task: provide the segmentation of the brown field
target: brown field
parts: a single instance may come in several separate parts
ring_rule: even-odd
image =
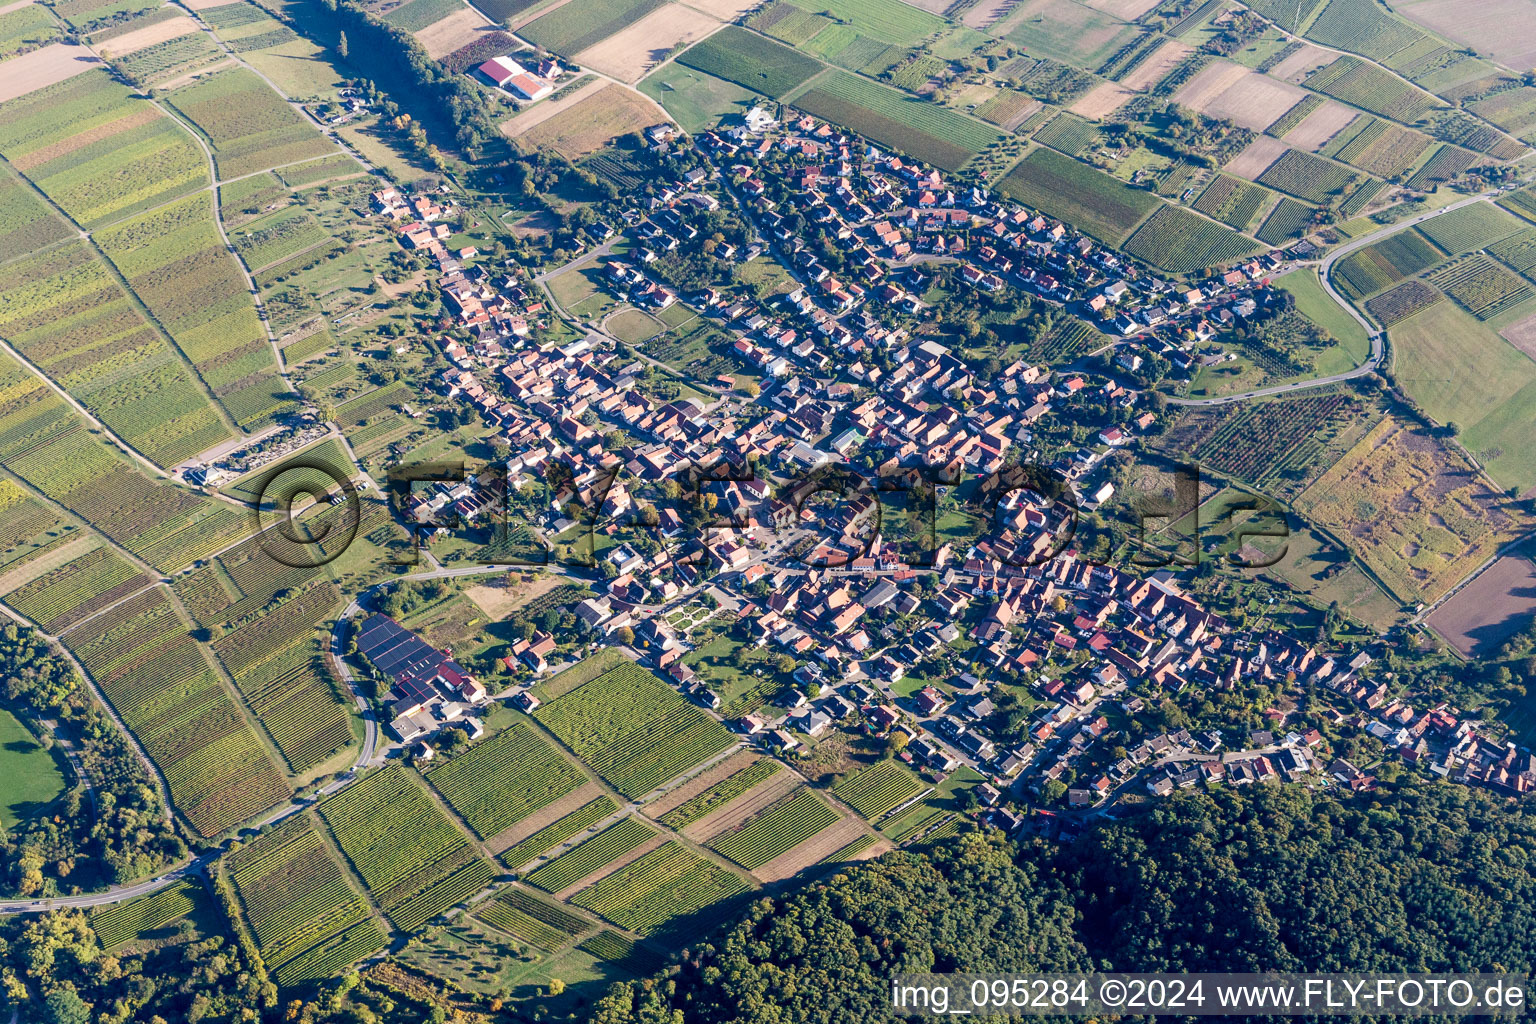
[[[1536,314],[1532,314],[1506,327],[1498,333],[1516,348],[1536,361]]]
[[[518,238],[541,238],[549,235],[559,226],[555,216],[548,211],[541,210],[531,214],[519,221],[510,225],[511,233]]]
[[[503,580],[505,586],[477,585],[466,587],[464,595],[482,610],[493,621],[500,621],[513,611],[561,584],[564,578],[552,574],[540,575],[530,582],[525,582],[509,573]],[[404,290],[409,291],[417,285],[408,281],[401,283]]]
[[[1404,16],[1469,47],[1517,71],[1527,71],[1536,65],[1536,9],[1526,0],[1425,0],[1425,2],[1401,5],[1399,12]]]
[[[750,750],[743,750],[717,763],[643,808],[645,814],[654,819],[658,819],[694,797],[700,795],[728,777],[760,760],[761,756]]]
[[[1250,179],[1256,178],[1282,155],[1289,147],[1279,140],[1260,135],[1236,157],[1228,163],[1224,169],[1233,174]]]
[[[575,55],[573,60],[632,85],[661,62],[674,48],[693,43],[721,28],[721,21],[681,3],[671,3],[645,16],[638,21]]]
[[[12,161],[13,166],[24,173],[44,164],[106,139],[149,123],[163,116],[155,107],[147,104],[124,116],[70,136],[60,141],[40,148],[17,158]]]
[[[771,805],[804,784],[802,779],[792,771],[780,771],[740,796],[683,828],[681,834],[696,842],[704,842],[738,826],[767,809]]]
[[[1121,84],[1129,88],[1140,91],[1150,88],[1186,59],[1193,48],[1173,40],[1167,40],[1135,69],[1121,80]]]
[[[545,6],[536,5],[516,15],[506,22],[507,30],[515,33],[519,28],[561,7],[571,0],[556,0],[556,2]]]
[[[1126,21],[1134,21],[1150,10],[1158,5],[1159,0],[1084,0],[1086,5],[1095,9]]]
[[[113,39],[100,49],[104,56],[121,56],[132,53],[151,45],[202,30],[196,21],[188,17],[178,16],[124,34]]]
[[[940,16],[952,3],[947,0],[902,0],[908,5]]]
[[[685,0],[689,6],[723,21],[733,21],[741,15],[763,5],[763,0]]]
[[[664,834],[658,834],[622,856],[572,884],[554,895],[558,898],[564,900],[577,892],[619,870],[669,841],[669,837]]]
[[[62,43],[55,43],[0,63],[0,103],[15,99],[102,65],[101,61],[84,46]]]
[[[1217,62],[1196,75],[1176,96],[1177,102],[1215,118],[1228,119],[1239,125],[1258,131],[1265,128],[1303,98],[1307,93],[1298,87],[1269,78],[1238,65]]]
[[[200,11],[228,5],[237,0],[184,0],[181,5],[193,11]]]
[[[497,855],[602,795],[604,791],[599,784],[589,781],[565,796],[527,816],[486,841],[485,845],[492,853]]]
[[[515,138],[572,106],[602,90],[607,83],[601,79],[594,79],[573,92],[557,100],[548,100],[533,106],[500,125],[502,132],[510,137]]]
[[[1389,414],[1294,502],[1298,513],[1342,539],[1391,593],[1407,604],[1433,601],[1480,565],[1519,530],[1521,523],[1511,516],[1503,498],[1489,489],[1459,452],[1422,430]]]
[[[1327,100],[1304,119],[1284,137],[1287,143],[1299,149],[1315,152],[1347,125],[1353,121],[1357,115],[1356,111],[1333,100]]]
[[[1098,120],[1111,113],[1136,94],[1135,90],[1114,82],[1105,82],[1096,86],[1068,109],[1073,113],[1083,117]]]
[[[16,1],[0,7],[0,14],[6,14],[30,6],[35,0],[14,0]]]
[[[569,160],[575,160],[602,149],[619,136],[668,119],[664,112],[651,101],[621,86],[608,83],[606,87],[536,126],[521,136],[521,142],[532,147],[547,147]]]
[[[817,864],[869,830],[864,822],[856,817],[848,817],[842,819],[808,840],[784,853],[756,870],[753,875],[762,882],[769,883],[792,877],[801,871]]]
[[[1536,609],[1536,564],[1524,556],[1507,555],[1497,561],[1427,618],[1426,623],[1462,655],[1469,657],[1490,656],[1511,636],[1528,626]]]
[[[500,30],[499,26],[491,22],[475,8],[466,8],[438,21],[415,33],[415,37],[434,59],[442,57],[474,42],[483,34]]]
[[[1302,48],[1272,68],[1269,73],[1272,77],[1295,84],[1300,81],[1313,71],[1333,61],[1339,54],[1304,43]]]
[[[962,15],[962,23],[968,27],[979,29],[985,28],[1002,19],[1019,0],[982,0]]]

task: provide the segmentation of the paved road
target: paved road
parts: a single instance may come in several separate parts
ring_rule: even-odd
[[[1478,202],[1488,202],[1495,193],[1484,193],[1461,200],[1436,210],[1407,219],[1354,239],[1336,248],[1317,265],[1321,285],[1328,295],[1364,328],[1370,341],[1371,353],[1366,362],[1347,372],[1289,384],[1272,386],[1232,395],[1204,399],[1168,398],[1169,404],[1184,406],[1221,406],[1252,399],[1320,387],[1349,380],[1378,370],[1384,358],[1384,333],[1359,312],[1331,283],[1330,275],[1334,262],[1358,249],[1423,222]]]
[[[218,854],[208,854],[190,861],[170,871],[150,879],[129,885],[117,886],[97,893],[37,900],[18,900],[0,901],[0,914],[37,913],[59,909],[92,907],[124,901],[156,891],[180,879],[202,872],[206,864],[212,861]]]

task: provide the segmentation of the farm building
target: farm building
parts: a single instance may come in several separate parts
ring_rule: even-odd
[[[443,651],[435,648],[387,616],[376,614],[364,621],[357,631],[357,649],[374,668],[390,677],[394,701],[391,707],[395,731],[404,739],[415,738],[430,727],[431,709],[445,702],[449,694],[467,703],[478,703],[486,697],[485,688]]]
[[[498,56],[481,64],[478,70],[499,87],[505,89],[525,100],[538,100],[552,93],[555,89],[549,82],[530,72],[510,57]]]

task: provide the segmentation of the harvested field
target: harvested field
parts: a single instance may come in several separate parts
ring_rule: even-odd
[[[31,93],[89,70],[103,65],[86,47],[71,44],[57,43],[13,58],[0,64],[0,102],[5,102]]]
[[[1258,177],[1290,148],[1283,141],[1260,135],[1236,157],[1223,168],[1233,174],[1252,180]]]
[[[1104,82],[1095,87],[1069,108],[1070,113],[1095,120],[1099,120],[1116,110],[1137,93],[1134,89],[1115,82]]]
[[[499,854],[509,848],[602,795],[603,789],[598,783],[589,781],[568,794],[528,815],[487,840],[485,846],[494,854]]]
[[[808,840],[756,869],[752,874],[766,884],[789,878],[803,870],[819,863],[862,835],[868,834],[866,825],[857,818],[848,817],[827,828]]]
[[[1188,57],[1192,50],[1188,45],[1172,40],[1167,40],[1145,60],[1121,80],[1121,84],[1134,90],[1141,91],[1149,88],[1161,80]]]
[[[594,95],[610,84],[601,79],[593,78],[590,82],[564,97],[540,103],[501,124],[501,131],[512,138],[516,138],[559,113]]]
[[[1425,0],[1425,2],[1403,5],[1399,12],[1404,16],[1503,64],[1520,72],[1536,65],[1536,12],[1526,0]]]
[[[933,14],[940,15],[953,3],[948,0],[901,0],[910,6]]]
[[[1524,556],[1506,555],[1497,561],[1467,586],[1429,616],[1426,621],[1429,626],[1465,657],[1491,656],[1509,638],[1529,626],[1536,611],[1536,564]]]
[[[661,108],[619,85],[607,84],[603,88],[524,133],[520,140],[531,147],[547,147],[570,160],[576,160],[606,147],[617,137],[667,119]]]
[[[530,583],[508,579],[506,586],[475,585],[466,588],[463,593],[493,621],[500,621],[513,611],[561,585],[565,581],[562,577],[550,574],[540,576]]]
[[[721,27],[720,21],[681,3],[671,3],[652,12],[634,23],[575,55],[576,62],[632,84],[665,60],[667,54],[699,40]]]
[[[415,37],[433,59],[437,59],[475,42],[482,35],[498,31],[500,26],[488,21],[483,14],[472,8],[466,8],[438,21],[415,33]]]
[[[191,18],[179,15],[126,33],[113,39],[100,49],[105,56],[118,57],[135,52],[149,46],[200,31],[200,26]]]
[[[704,842],[740,825],[747,820],[761,813],[773,804],[803,785],[803,781],[794,773],[781,771],[717,810],[711,812],[686,826],[682,831],[683,836],[697,842]]]
[[[1303,44],[1301,49],[1287,57],[1271,69],[1268,73],[1273,77],[1294,84],[1298,83],[1312,72],[1332,62],[1337,57],[1336,53],[1308,44]]]
[[[986,28],[1000,20],[1008,13],[1018,0],[982,0],[964,13],[961,20],[968,27],[976,29]]]
[[[761,759],[761,755],[749,750],[744,750],[717,763],[684,784],[677,787],[643,808],[644,814],[656,820],[699,795],[711,789],[721,781]]]
[[[1498,333],[1516,348],[1532,359],[1536,361],[1536,314],[1532,314],[1506,327]]]
[[[1158,0],[1084,0],[1088,6],[1126,21],[1135,21],[1148,11],[1158,5]]]
[[[1334,100],[1328,100],[1306,117],[1298,126],[1283,136],[1288,144],[1314,153],[1356,118],[1358,112]]]
[[[183,6],[195,12],[198,12],[219,7],[228,6],[237,0],[184,0]]]
[[[761,0],[687,0],[689,6],[712,16],[722,21],[732,21],[748,11],[760,6]]]
[[[1308,94],[1300,88],[1254,72],[1240,65],[1216,62],[1197,74],[1176,96],[1177,101],[1211,117],[1230,120],[1236,124],[1258,131],[1267,127]]]

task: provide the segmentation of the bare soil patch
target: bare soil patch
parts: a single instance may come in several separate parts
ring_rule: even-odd
[[[804,784],[794,772],[780,771],[740,796],[683,828],[682,835],[696,842],[705,842],[740,825]]]
[[[498,855],[547,826],[564,817],[602,795],[604,791],[598,783],[590,781],[563,797],[516,822],[486,841],[485,846],[494,854]]]
[[[658,819],[690,800],[710,789],[728,777],[746,768],[761,758],[759,754],[745,749],[717,763],[684,784],[668,792],[643,808],[643,813],[654,819]]]
[[[17,1],[0,7],[0,14],[6,14],[30,6],[34,0],[15,0]]]
[[[1427,624],[1464,656],[1479,657],[1491,654],[1511,636],[1529,626],[1536,611],[1536,564],[1524,556],[1508,555],[1500,559],[1427,618]]]
[[[753,875],[765,883],[779,881],[793,876],[803,870],[817,864],[869,830],[862,820],[848,816],[837,822],[805,842],[793,848],[756,870]]]
[[[101,61],[86,47],[68,43],[55,43],[0,63],[0,103],[15,99],[103,65]]]
[[[1243,66],[1224,61],[1215,61],[1203,69],[1185,84],[1175,95],[1176,102],[1201,112],[1221,94],[1250,72]]]
[[[1224,168],[1231,173],[1251,180],[1257,178],[1289,148],[1284,142],[1270,137],[1260,135]]]
[[[761,0],[686,0],[687,5],[723,21],[733,21],[741,15],[762,5]]]
[[[560,585],[563,581],[561,577],[551,574],[542,574],[529,581],[522,580],[519,574],[509,573],[496,582],[503,585],[476,585],[465,588],[463,593],[493,621],[499,621],[512,612]]]
[[[1126,21],[1134,21],[1150,10],[1158,5],[1159,0],[1085,0],[1086,5],[1095,9]]]
[[[1536,9],[1526,0],[1426,0],[1426,2],[1400,6],[1399,14],[1476,50],[1517,71],[1527,70],[1536,65]]]
[[[232,57],[224,57],[214,63],[170,80],[161,83],[156,87],[168,92],[187,84],[201,77],[231,68],[237,65],[237,61]]]
[[[632,85],[661,62],[676,47],[692,43],[712,33],[723,25],[720,20],[681,3],[671,3],[654,11],[640,20],[577,54],[574,60]]]
[[[179,16],[154,23],[114,38],[100,48],[102,53],[109,56],[121,56],[133,53],[152,45],[201,31],[199,24],[189,17]]]
[[[1309,44],[1303,44],[1302,48],[1283,60],[1271,69],[1269,73],[1272,77],[1295,84],[1317,69],[1330,63],[1337,58],[1338,54]]]
[[[567,159],[574,161],[609,145],[615,138],[650,125],[669,120],[660,107],[637,93],[618,85],[609,85],[541,123],[521,136],[521,142],[534,147],[548,147]]]
[[[1191,47],[1173,40],[1167,40],[1140,65],[1122,79],[1120,84],[1140,92],[1154,85],[1185,60],[1192,51]]]
[[[600,91],[608,84],[601,79],[594,78],[590,82],[571,93],[556,100],[551,100],[536,104],[500,125],[502,132],[510,137],[515,138],[563,111]]]
[[[464,9],[438,21],[415,33],[415,37],[435,60],[474,42],[483,34],[498,31],[500,26],[490,22],[477,10],[465,6]]]
[[[638,847],[553,895],[563,900],[592,884],[621,869],[669,841],[669,837],[664,834],[659,834]]]
[[[539,238],[547,236],[559,225],[552,213],[540,210],[510,225],[510,229],[515,237],[522,238]]]
[[[978,29],[986,28],[1000,20],[1014,7],[1018,0],[982,0],[978,4],[966,11],[960,20],[968,27]]]
[[[1203,70],[1177,94],[1178,102],[1213,117],[1228,119],[1239,125],[1258,131],[1265,128],[1306,95],[1304,90],[1257,73],[1238,65],[1218,62]]]
[[[1116,110],[1137,93],[1134,90],[1116,82],[1105,82],[1095,87],[1069,108],[1072,113],[1095,120],[1099,120]]]
[[[1316,152],[1330,139],[1356,118],[1358,112],[1336,101],[1328,100],[1306,117],[1291,131],[1285,135],[1286,142],[1296,148]]]
[[[1536,313],[1504,328],[1500,334],[1516,348],[1536,361]]]

